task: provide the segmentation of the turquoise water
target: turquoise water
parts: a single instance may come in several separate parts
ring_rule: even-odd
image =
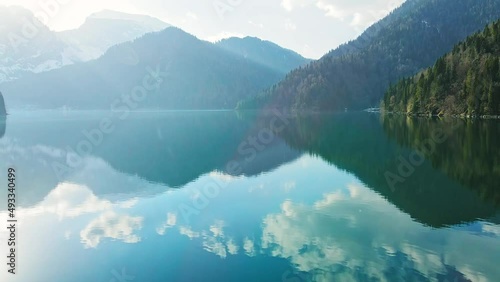
[[[202,112],[134,113],[121,118],[105,112],[59,113],[55,112],[15,113],[0,125],[0,179],[7,191],[7,169],[12,167],[16,169],[18,218],[16,276],[9,274],[5,262],[0,272],[0,281],[135,281],[140,282],[175,281],[498,281],[500,254],[500,123],[491,121],[435,120],[380,116],[366,113],[294,117],[276,113],[264,116],[231,112]],[[0,193],[0,221],[7,226],[6,191]],[[1,251],[7,254],[7,230],[0,228]]]

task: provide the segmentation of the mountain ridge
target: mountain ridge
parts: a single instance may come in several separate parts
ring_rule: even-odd
[[[172,25],[170,25],[156,18],[150,16],[131,14],[109,10],[104,10],[90,15],[80,27],[70,30],[58,32],[58,36],[67,44],[77,51],[82,60],[85,61],[96,59],[102,55],[112,46],[136,39],[147,33],[160,31]]]
[[[5,83],[3,87],[7,103],[17,109],[27,106],[27,100],[31,104],[31,108],[48,109],[68,108],[73,109],[108,109],[120,95],[129,95],[132,89],[143,84],[143,79],[148,73],[148,68],[155,70],[159,68],[163,72],[166,66],[170,65],[169,76],[159,88],[151,91],[146,100],[141,103],[141,108],[156,109],[234,109],[238,101],[248,97],[280,80],[284,75],[219,47],[209,42],[201,40],[173,26],[159,32],[147,34],[136,40],[111,47],[103,56],[96,60],[36,75],[32,75],[21,80]]]
[[[242,56],[280,72],[287,73],[292,70],[305,65],[312,61],[312,60],[305,58],[292,50],[284,48],[270,41],[260,39],[256,37],[247,36],[242,38],[237,37],[233,37],[221,40],[215,43],[218,46],[234,53]]]
[[[293,71],[282,81],[258,95],[257,98],[243,101],[239,105],[239,109],[253,109],[270,108],[278,106],[285,107],[295,111],[330,111],[359,110],[377,105],[390,84],[405,76],[412,75],[429,66],[438,58],[452,49],[454,45],[492,21],[500,18],[500,2],[491,0],[476,1],[472,0],[411,0],[406,2],[386,17],[369,28],[355,41],[330,52],[319,60]]]

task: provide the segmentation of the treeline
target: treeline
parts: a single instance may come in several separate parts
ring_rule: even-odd
[[[434,66],[413,77],[403,79],[390,87],[383,98],[382,105],[383,111],[420,115],[462,115],[471,116],[496,115],[500,114],[500,20],[489,25],[481,32],[471,36],[454,48],[452,52],[439,59]]]

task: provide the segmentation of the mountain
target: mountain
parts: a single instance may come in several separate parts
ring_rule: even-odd
[[[105,53],[108,48],[114,45],[135,39],[147,33],[161,30],[169,26],[169,25],[157,19],[147,16],[126,14],[107,10],[91,15],[80,28],[74,30],[59,32],[52,31],[37,19],[32,12],[24,8],[15,6],[4,7],[0,6],[0,67],[0,83],[17,79],[32,73],[38,73],[60,68],[64,66],[97,58]]]
[[[39,21],[34,16],[31,11],[20,7],[0,7],[0,83],[6,81],[16,79],[28,73],[37,73],[54,69],[79,61],[78,57],[55,33],[51,31]]]
[[[133,109],[233,109],[240,100],[247,98],[279,81],[285,75],[225,50],[209,42],[203,41],[174,27],[170,27],[160,32],[148,34],[134,41],[121,44],[110,48],[105,55],[94,61],[73,65],[49,72],[28,76],[23,79],[3,84],[2,89],[9,108],[37,108],[52,109],[59,108],[82,109],[113,109],[117,111],[125,111]]]
[[[438,115],[468,115],[472,116],[483,115],[500,115],[500,20],[487,26],[481,33],[477,33],[455,47],[452,52],[440,58],[434,66],[413,77],[402,80],[390,88],[385,95],[382,105],[385,110],[413,114]]]
[[[483,120],[479,122],[471,119],[447,118],[427,118],[409,117],[402,115],[382,115],[382,124],[387,136],[401,146],[413,148],[423,153],[432,166],[462,185],[477,194],[483,201],[492,203],[500,208],[500,191],[498,184],[500,177],[500,152],[499,141],[500,123],[495,120]],[[428,142],[437,136],[440,132],[447,136],[446,142]],[[424,149],[429,144],[435,144],[435,149],[428,150]]]
[[[60,32],[57,34],[61,39],[76,50],[81,59],[85,61],[95,59],[104,54],[107,49],[114,45],[133,40],[147,33],[159,31],[168,27],[170,25],[150,16],[128,14],[109,10],[105,10],[94,14],[87,18],[83,25],[77,29]]]
[[[250,60],[268,67],[278,72],[287,73],[294,69],[305,65],[312,60],[303,57],[294,51],[283,48],[274,43],[253,37],[249,37],[241,38],[233,37],[222,40],[216,43],[219,46],[229,51],[242,56]]]
[[[271,107],[279,105],[295,110],[333,111],[347,108],[355,110],[378,105],[389,85],[403,77],[413,75],[430,66],[439,58],[451,50],[453,46],[467,37],[500,17],[500,0],[408,0],[388,16],[365,31],[359,38],[332,51],[319,60],[297,69],[288,74],[284,80],[262,93],[255,99],[244,101],[240,104],[240,108],[252,108]]]

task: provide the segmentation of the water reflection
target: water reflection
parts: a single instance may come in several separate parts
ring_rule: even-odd
[[[0,139],[5,135],[6,127],[7,117],[5,116],[0,116]]]
[[[431,155],[393,191],[383,175],[387,171],[397,171],[400,157],[407,158],[422,139],[428,138],[423,127],[418,131],[399,121],[381,120],[379,116],[366,114],[324,115],[289,118],[287,127],[249,162],[238,151],[239,146],[270,123],[268,117],[238,116],[233,113],[137,114],[122,124],[88,155],[63,180],[57,177],[51,165],[55,162],[67,162],[68,148],[81,140],[81,130],[91,128],[100,119],[86,115],[35,119],[15,116],[9,118],[9,130],[0,141],[1,170],[13,164],[18,168],[21,206],[18,211],[23,227],[18,241],[23,242],[18,254],[23,260],[23,271],[13,279],[0,271],[0,281],[109,281],[114,278],[112,272],[124,269],[138,281],[493,281],[500,275],[496,262],[500,260],[500,234],[498,205],[489,195],[495,195],[495,187],[482,184],[478,186],[455,177],[450,165],[452,161],[460,163],[458,172],[469,171],[468,178],[484,177],[497,180],[494,168],[485,172],[472,167],[486,157],[484,149],[496,156],[496,127],[480,126],[482,134],[462,143],[460,127],[450,139],[451,148],[435,151],[443,157]],[[187,221],[179,206],[201,200],[200,189],[215,181],[226,185]],[[240,174],[229,173],[225,168],[228,161],[236,161],[243,167]],[[470,165],[450,155],[459,155],[473,147],[476,153],[469,155]],[[0,241],[6,240],[7,232],[0,230]],[[6,220],[7,214],[4,209],[0,214],[0,221]]]
[[[388,127],[389,119],[385,119],[383,123],[385,130],[382,129],[379,115],[361,114],[332,115],[318,115],[295,119],[283,134],[284,139],[293,147],[319,156],[336,166],[354,174],[369,187],[382,195],[399,208],[424,224],[436,227],[448,226],[481,219],[487,219],[496,215],[497,206],[493,196],[498,194],[498,185],[492,184],[499,181],[499,175],[495,173],[497,164],[493,158],[498,155],[500,143],[492,140],[500,135],[499,127],[488,127],[488,133],[468,135],[469,144],[456,144],[451,141],[464,139],[459,127],[456,131],[446,132],[447,140],[440,145],[424,162],[413,168],[414,172],[392,188],[386,176],[388,171],[397,174],[405,160],[409,160],[417,145],[429,139],[428,135],[414,134],[408,137],[414,146],[410,146],[406,143],[400,145],[391,139],[393,135],[404,134],[406,126]],[[434,160],[439,159],[454,158],[446,166],[440,165]],[[465,175],[478,181],[463,183],[460,175]],[[439,126],[445,128],[451,127],[449,123],[443,122]],[[450,168],[459,169],[460,173],[450,173]],[[435,128],[428,125],[427,132],[429,133]],[[484,176],[487,183],[481,182]],[[478,186],[482,191],[477,194]],[[487,147],[479,144],[489,144]]]
[[[479,237],[463,232],[455,232],[448,230],[430,230],[409,220],[408,216],[385,202],[383,198],[364,187],[351,185],[346,192],[334,191],[310,206],[292,202],[283,202],[281,213],[267,215],[264,220],[262,246],[272,255],[290,259],[301,271],[314,273],[316,281],[419,281],[423,280],[440,281],[466,281],[465,276],[472,281],[493,281],[498,273],[494,261],[499,259],[499,248],[487,249],[499,238]],[[475,257],[474,262],[467,259],[464,253]],[[488,226],[481,231],[488,234]]]
[[[382,118],[384,130],[388,136],[402,146],[419,149],[425,146],[425,141],[431,140],[436,133],[441,133],[443,137],[443,142],[432,142],[433,147],[431,152],[424,150],[425,156],[437,170],[441,171],[464,186],[476,192],[481,199],[487,202],[491,202],[496,205],[500,205],[500,188],[499,184],[500,174],[500,123],[493,120],[477,120],[410,118],[399,116],[386,116]]]

